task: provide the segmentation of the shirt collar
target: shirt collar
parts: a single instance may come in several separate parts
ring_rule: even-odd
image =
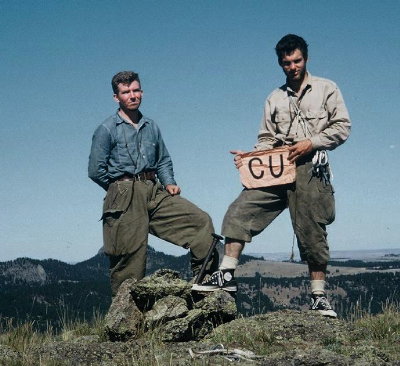
[[[307,72],[307,82],[305,87],[304,90],[311,89],[312,89],[312,79],[313,79],[311,74],[308,70]],[[288,94],[293,94],[294,96],[295,92],[287,85],[289,84],[285,83],[284,87]]]
[[[115,113],[115,121],[117,125],[122,124],[120,123],[125,123],[129,124],[129,122],[128,122],[121,117],[118,112],[119,112],[119,109],[117,109]],[[147,118],[143,116],[143,115],[139,110],[139,119],[138,128],[140,128],[143,124],[148,123],[148,122]]]

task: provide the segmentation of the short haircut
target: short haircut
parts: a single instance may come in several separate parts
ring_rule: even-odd
[[[136,81],[140,83],[139,75],[136,73],[132,71],[121,71],[114,75],[111,82],[112,87],[114,94],[118,94],[119,89],[118,88],[118,84],[125,84],[129,85],[130,84],[134,81]]]
[[[305,40],[301,37],[293,34],[286,34],[276,45],[275,50],[278,57],[279,64],[282,60],[285,55],[289,55],[297,49],[301,51],[304,58],[306,61],[308,58],[308,45]]]

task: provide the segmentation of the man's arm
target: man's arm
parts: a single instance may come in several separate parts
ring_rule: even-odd
[[[92,140],[91,153],[90,151],[88,170],[88,176],[95,182],[100,185],[103,189],[107,190],[109,185],[108,170],[108,162],[110,154],[111,148],[111,137],[110,133],[104,125],[100,125],[94,133]]]
[[[314,150],[332,150],[345,142],[350,134],[351,128],[351,123],[350,118],[341,93],[337,86],[335,84],[334,87],[329,93],[325,104],[328,115],[328,125],[324,130],[310,138]]]
[[[157,171],[157,175],[160,181],[164,186],[170,194],[180,194],[180,188],[176,184],[174,177],[173,167],[172,160],[165,144],[158,126],[154,125],[155,132],[157,137],[158,152]]]
[[[332,83],[333,87],[328,93],[325,104],[325,108],[328,114],[328,126],[320,132],[307,139],[300,141],[289,147],[289,161],[294,162],[299,158],[308,154],[315,150],[332,150],[334,149],[346,141],[350,133],[351,125],[350,118],[341,93],[336,85]]]

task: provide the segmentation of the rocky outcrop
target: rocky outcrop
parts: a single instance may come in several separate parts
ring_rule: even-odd
[[[111,366],[144,364],[149,365],[175,365],[179,366],[200,365],[226,365],[235,360],[241,365],[280,366],[400,366],[399,351],[394,348],[386,348],[368,338],[367,334],[351,323],[338,319],[325,318],[313,312],[285,310],[246,318],[239,318],[215,328],[205,337],[199,341],[177,342],[161,342],[153,337],[149,338],[144,337],[126,342],[102,342],[93,338],[89,340],[80,338],[66,342],[50,342],[41,346],[30,355],[33,359],[41,357],[41,361],[49,359],[53,362],[64,361],[66,366]],[[14,358],[10,349],[0,349],[0,366],[3,358]],[[181,303],[175,303],[179,308]],[[211,300],[207,299],[202,305]]]
[[[123,283],[113,301],[106,317],[106,323],[105,330],[110,340],[117,341],[124,341],[136,339],[148,332],[156,335],[161,341],[170,342],[176,342],[202,339],[216,327],[235,319],[237,311],[234,297],[223,291],[212,292],[208,294],[192,294],[191,289],[191,284],[184,280],[180,279],[178,272],[170,270],[160,270],[140,281],[128,280]]]
[[[144,317],[143,314],[132,299],[131,290],[136,282],[136,279],[130,279],[125,281],[120,287],[118,292],[113,301],[105,318],[106,325],[105,328],[110,340],[115,341],[124,341],[129,339],[133,339],[138,337]]]
[[[1,273],[1,276],[5,279],[3,280],[16,284],[14,283],[24,282],[30,284],[36,283],[40,284],[44,284],[47,279],[47,275],[42,265],[33,263],[28,259],[20,259],[11,265],[7,266]]]

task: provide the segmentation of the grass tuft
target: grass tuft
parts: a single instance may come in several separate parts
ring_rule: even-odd
[[[9,347],[15,351],[23,354],[27,352],[31,349],[37,344],[41,344],[49,340],[53,337],[53,332],[50,326],[48,328],[46,332],[39,332],[36,328],[35,321],[28,321],[24,323],[17,323],[12,319],[2,319],[1,323],[0,338],[0,344],[3,344]]]
[[[104,317],[98,310],[94,310],[90,321],[83,320],[77,315],[72,314],[66,310],[61,316],[60,319],[62,325],[62,329],[60,333],[60,336],[63,341],[69,341],[81,336],[98,336],[100,341],[102,340],[106,340],[106,336],[104,332]]]
[[[262,327],[258,327],[254,322],[250,322],[242,318],[243,322],[240,327],[240,331],[237,329],[231,329],[228,327],[223,327],[224,330],[216,329],[208,339],[213,342],[236,347],[248,349],[260,355],[270,354],[271,350],[278,342],[277,338],[269,330]]]
[[[355,325],[365,331],[365,335],[370,339],[375,340],[382,340],[390,342],[400,342],[400,305],[397,303],[392,303],[386,302],[383,306],[382,313],[373,316],[368,314],[365,315],[357,321],[356,320]]]

